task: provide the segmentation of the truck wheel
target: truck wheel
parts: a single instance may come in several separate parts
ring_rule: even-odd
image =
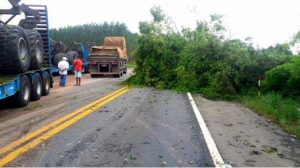
[[[51,82],[50,77],[48,72],[43,72],[43,76],[42,74],[43,79],[42,82],[43,80],[42,87],[42,95],[45,96],[49,94],[50,92],[50,87],[51,83],[49,82]]]
[[[31,100],[35,101],[40,99],[40,98],[42,95],[42,81],[41,77],[39,73],[35,73],[34,76],[34,78],[32,82],[31,95]]]
[[[54,65],[57,66],[58,66],[59,61],[61,61],[63,57],[66,57],[67,59],[67,55],[64,53],[59,53],[54,56],[54,60],[52,61],[54,61]]]
[[[75,59],[78,55],[79,54],[75,51],[71,51],[67,52],[67,57],[70,64],[74,64],[73,63]]]
[[[23,28],[18,26],[10,26],[2,25],[4,26],[0,26],[0,70],[1,72],[12,73],[19,73],[24,72],[28,70],[30,65],[30,61],[31,57],[30,58],[29,52],[28,41]]]
[[[41,68],[44,57],[44,52],[42,39],[39,33],[35,30],[26,30],[27,38],[28,36],[29,48],[29,52],[31,56],[31,64],[30,69],[37,69]]]
[[[20,89],[14,97],[15,101],[17,105],[17,106],[22,107],[26,106],[29,103],[31,94],[31,87],[30,82],[27,76],[25,75],[20,78]]]

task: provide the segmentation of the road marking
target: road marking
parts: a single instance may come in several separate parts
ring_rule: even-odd
[[[0,167],[2,167],[24,153],[40,144],[41,143],[52,137],[66,128],[70,126],[75,123],[89,114],[93,112],[97,109],[103,106],[113,100],[117,98],[127,92],[128,92],[129,89],[126,89],[122,91],[98,104],[96,104],[87,109],[83,112],[71,119],[58,126],[51,130],[43,134],[30,142],[19,148],[10,153],[0,160]]]
[[[63,117],[45,126],[40,129],[33,132],[17,140],[12,143],[7,145],[2,148],[0,148],[0,154],[3,154],[9,151],[23,143],[24,143],[46,131],[53,128],[59,124],[81,113],[83,113],[87,110],[89,109],[93,109],[93,108],[98,106],[96,105],[106,100],[111,100],[108,98],[111,98],[115,96],[115,95],[119,95],[119,93],[123,93],[124,89],[128,91],[128,87],[124,87],[107,95],[85,106]],[[1,166],[1,161],[0,164]]]
[[[123,90],[128,88],[129,87],[124,87],[120,89],[105,96],[83,107],[61,118],[31,133],[17,140],[10,144],[5,146],[2,148],[0,148],[0,155],[3,154],[17,146],[31,139],[44,132],[69,119],[80,113],[86,109],[114,95]]]
[[[199,110],[197,107],[196,103],[195,103],[193,98],[191,94],[189,93],[187,93],[189,99],[192,106],[193,110],[195,114],[199,125],[201,129],[208,147],[210,153],[213,161],[215,165],[215,167],[221,168],[222,167],[232,167],[229,165],[225,165],[225,164],[222,158],[214,141],[211,135]]]

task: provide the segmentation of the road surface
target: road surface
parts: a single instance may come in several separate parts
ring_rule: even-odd
[[[0,156],[6,159],[10,159],[14,152],[22,151],[26,150],[4,166],[24,166],[28,167],[55,166],[78,166],[82,167],[91,166],[95,167],[104,166],[146,166],[150,167],[171,166],[198,167],[214,166],[213,162],[189,101],[186,94],[163,90],[157,90],[149,88],[131,88],[123,94],[115,98],[100,108],[96,108],[96,105],[92,106],[89,114],[58,132],[44,139],[40,134],[13,148]],[[18,139],[23,138],[29,135],[33,132],[42,128],[49,123],[54,122],[84,106],[122,87],[118,83],[126,79],[126,76],[122,78],[90,78],[86,76],[83,81],[83,85],[79,87],[74,86],[69,82],[68,86],[64,88],[60,88],[56,85],[52,91],[50,96],[43,97],[40,101],[30,103],[30,105],[24,108],[18,109],[11,107],[4,107],[0,112],[0,145],[3,147]],[[34,138],[41,142],[28,150],[28,144],[34,144]],[[62,124],[49,129],[59,129]],[[66,124],[71,121],[65,121]]]
[[[43,97],[40,101],[32,102],[25,108],[16,108],[12,106],[13,102],[2,102],[0,106],[0,166],[35,167],[62,166],[75,167],[109,167],[122,166],[126,167],[137,166],[158,167],[162,166],[171,167],[201,167],[214,166],[216,159],[212,152],[210,142],[206,144],[207,133],[203,133],[199,126],[189,99],[186,93],[181,93],[165,90],[159,90],[151,88],[128,88],[118,84],[127,79],[129,75],[119,78],[90,78],[89,75],[83,75],[82,87],[73,86],[75,82],[73,76],[68,76],[67,87],[58,87],[58,77],[55,77],[55,84],[49,96]],[[225,163],[235,167],[254,166],[265,167],[300,167],[300,141],[289,135],[276,125],[258,115],[241,104],[223,101],[213,101],[205,99],[200,95],[194,94],[195,105],[199,109],[211,135]]]

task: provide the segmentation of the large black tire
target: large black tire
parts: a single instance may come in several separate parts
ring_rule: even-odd
[[[31,95],[31,85],[29,79],[26,75],[25,75],[21,77],[20,82],[20,89],[17,93],[13,98],[14,98],[14,102],[16,102],[16,105],[20,107],[24,107],[25,106],[29,103]]]
[[[35,101],[40,99],[40,98],[42,95],[42,87],[43,85],[41,77],[39,73],[35,73],[34,76],[32,83],[31,92],[31,100]]]
[[[68,53],[67,51],[67,56],[69,64],[73,64],[75,59],[78,55],[79,54],[75,51],[69,51]]]
[[[45,96],[49,94],[50,93],[50,89],[51,83],[50,76],[48,72],[43,72],[42,78],[43,80],[42,91],[42,95]]]
[[[63,57],[66,57],[67,59],[67,55],[64,53],[59,53],[54,56],[54,60],[52,61],[54,61],[54,65],[57,66],[58,66],[59,61],[61,61]]]
[[[34,70],[37,69],[41,68],[43,62],[44,56],[43,42],[40,33],[35,30],[26,30],[26,34],[28,38],[30,55],[31,55],[31,62],[30,69]]]
[[[29,52],[28,41],[24,31],[22,27],[16,26],[11,26],[3,25],[1,26],[0,27],[0,71],[3,73],[21,73],[26,71],[29,69],[31,57],[30,58]]]

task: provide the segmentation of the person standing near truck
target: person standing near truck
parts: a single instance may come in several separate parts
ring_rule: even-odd
[[[75,59],[73,64],[75,73],[76,82],[75,86],[80,86],[81,84],[81,76],[82,66],[82,62],[78,57],[78,55]]]
[[[67,62],[67,58],[65,57],[63,57],[61,61],[58,64],[59,71],[60,77],[59,85],[62,87],[64,87],[66,83],[67,74],[69,67],[69,63]]]

